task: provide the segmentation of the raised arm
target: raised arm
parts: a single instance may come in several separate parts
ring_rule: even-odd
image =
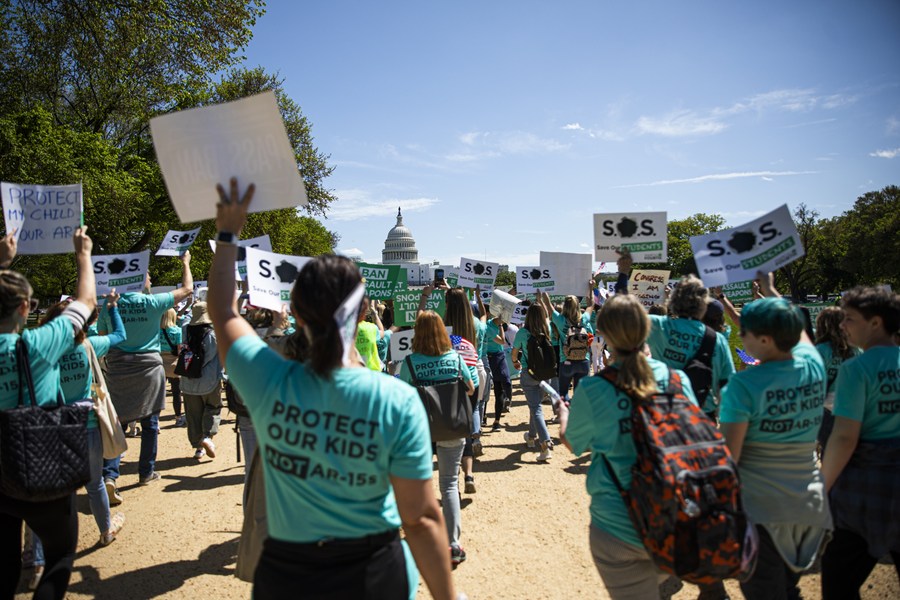
[[[17,252],[17,242],[15,236],[15,229],[0,239],[0,268],[4,269],[9,268]]]
[[[774,274],[770,272],[757,271],[757,276],[760,283],[760,288],[764,297],[772,297],[781,298],[782,296],[775,287],[774,282]],[[804,329],[801,334],[800,341],[803,343],[814,344]]]
[[[182,284],[180,288],[176,289],[173,293],[175,304],[177,304],[190,297],[193,293],[193,279],[190,267],[191,256],[189,251],[186,251],[180,258],[183,265],[183,271]]]
[[[615,285],[615,292],[618,294],[628,294],[628,282],[633,262],[630,252],[627,250],[617,250],[619,257],[617,260],[618,279]]]
[[[488,318],[487,312],[483,303],[480,292],[480,285],[477,285],[475,289],[476,305],[478,307],[479,315],[481,322],[486,323]]]
[[[106,296],[106,309],[108,312],[112,330],[108,335],[108,342],[111,347],[118,345],[127,338],[126,331],[117,307],[117,302],[121,296],[113,288],[110,293]]]
[[[85,305],[90,313],[97,306],[95,276],[91,262],[92,240],[86,233],[87,227],[83,226],[76,229],[73,239],[75,250],[77,273],[77,283],[75,299]]]
[[[736,327],[740,329],[740,315],[720,287],[715,287],[710,289],[710,292],[722,303],[725,313]]]
[[[234,281],[234,265],[237,253],[237,245],[219,240],[216,245],[216,251],[210,268],[207,307],[217,333],[217,347],[223,366],[230,346],[241,337],[248,335],[256,335],[251,326],[241,317],[236,303]],[[255,190],[254,184],[250,184],[242,197],[239,192],[237,178],[231,178],[228,192],[220,185],[216,185],[220,200],[217,206],[217,231],[221,233],[232,233],[237,240],[246,221],[247,211]]]

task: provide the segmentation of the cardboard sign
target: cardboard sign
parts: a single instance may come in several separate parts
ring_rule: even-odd
[[[805,252],[799,235],[786,204],[777,209],[742,226],[690,238],[691,243],[700,277],[707,286],[716,286],[755,279],[758,271],[768,272],[784,266],[803,256]]]
[[[671,271],[665,270],[633,270],[629,282],[629,293],[636,296],[644,307],[648,308],[654,305],[662,305],[665,301],[665,295],[666,285]]]
[[[499,263],[490,262],[467,258],[461,258],[460,262],[458,278],[458,285],[464,288],[474,288],[479,285],[483,289],[492,288],[499,268]]]
[[[520,302],[521,303],[516,304],[514,308],[511,316],[508,323],[520,326],[524,324],[529,305],[526,305]]]
[[[148,269],[150,252],[146,250],[140,253],[111,255],[96,255],[92,257],[92,262],[96,280],[97,295],[107,294],[114,288],[119,294],[142,291]]]
[[[274,92],[271,91],[228,103],[179,111],[150,119],[150,127],[158,161],[173,205],[181,222],[186,223],[215,218],[219,196],[215,185],[220,184],[227,189],[231,177],[237,177],[242,193],[250,183],[256,183],[256,190],[248,211],[255,212],[308,205],[307,195],[294,152],[286,133]]]
[[[408,290],[404,292],[395,294],[394,299],[394,324],[398,326],[414,326],[416,318],[420,299],[422,295],[422,290]],[[444,290],[433,290],[424,307],[425,310],[432,310],[443,317],[445,313],[446,302]]]
[[[495,317],[500,317],[502,322],[509,323],[516,305],[522,301],[506,292],[494,288],[488,311]]]
[[[744,281],[742,282],[738,282],[726,284],[722,286],[722,291],[726,296],[728,300],[734,304],[743,304],[753,300],[753,281]]]
[[[21,184],[2,182],[0,186],[0,195],[2,195],[2,207],[7,233],[15,231],[18,255],[43,254],[58,254],[75,253],[72,240],[75,230],[81,225],[83,206],[81,184],[53,186]]]
[[[553,271],[550,267],[528,266],[516,268],[516,291],[522,293],[535,293],[535,291],[551,292],[555,291],[556,281]]]
[[[397,286],[400,273],[400,269],[399,265],[376,265],[372,264],[358,263],[362,275],[365,279],[365,288],[366,292],[371,299],[379,299],[384,300],[392,298],[394,291]]]
[[[556,285],[555,290],[556,294],[583,296],[588,293],[588,286],[592,276],[592,262],[590,254],[551,252],[540,251],[540,268],[549,268],[555,276]]]
[[[290,304],[290,296],[292,287],[303,266],[310,258],[293,256],[274,253],[249,246],[246,250],[246,271],[249,293],[250,304],[257,307],[280,311],[283,304]]]
[[[595,260],[615,262],[618,258],[617,249],[628,249],[635,262],[656,263],[667,263],[667,212],[634,212],[632,213],[606,213],[594,215],[594,224]]]
[[[198,228],[187,231],[181,231],[169,230],[156,253],[157,256],[181,256],[188,250],[195,240],[200,230],[199,226]]]
[[[247,280],[246,255],[246,248],[253,248],[270,252],[272,251],[271,241],[268,233],[262,236],[238,241],[237,244],[238,248],[235,266],[235,274],[236,280]],[[213,239],[208,241],[214,254],[216,250],[216,243]]]

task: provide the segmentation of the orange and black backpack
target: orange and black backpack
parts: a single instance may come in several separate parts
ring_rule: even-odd
[[[637,533],[657,567],[688,582],[710,584],[729,578],[745,579],[750,576],[755,565],[757,543],[755,530],[743,510],[737,469],[722,435],[711,420],[685,396],[679,374],[670,369],[666,391],[644,398],[632,396],[631,431],[637,454],[629,489],[623,489],[608,459],[603,456],[606,467],[625,502]],[[598,374],[624,393],[617,385],[618,370],[608,367]]]

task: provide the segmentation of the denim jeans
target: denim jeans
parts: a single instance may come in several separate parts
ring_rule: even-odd
[[[508,370],[505,352],[487,353],[494,386],[495,408],[495,420],[499,421],[501,417],[503,408],[504,398],[511,398],[512,394],[511,382]]]
[[[582,377],[590,375],[590,362],[586,359],[579,361],[565,361],[560,364],[559,373],[559,386],[558,390],[561,396],[568,397],[569,387],[571,383],[573,393]]]
[[[529,435],[532,438],[536,436],[540,442],[545,442],[550,440],[550,435],[543,414],[542,406],[543,392],[539,386],[540,382],[532,377],[526,372],[523,371],[520,376],[520,384],[523,390],[530,412]]]
[[[486,413],[487,403],[490,396],[493,383],[489,360],[487,354],[484,354],[481,360],[485,373],[485,382],[480,388],[479,392],[480,396],[479,400],[480,404],[479,414],[480,414],[483,422],[486,421]]]
[[[143,478],[147,477],[153,472],[157,455],[159,426],[159,412],[143,418],[139,421],[141,428],[141,442],[138,471],[139,477]],[[117,480],[120,474],[121,455],[113,459],[104,460],[103,475],[104,480]]]
[[[34,534],[30,527],[26,526],[24,537],[23,568],[30,568],[39,566],[43,567],[45,564],[43,546],[38,536]]]
[[[110,528],[110,510],[107,492],[103,477],[103,467],[104,463],[102,441],[99,428],[95,427],[87,430],[90,467],[90,480],[85,486],[89,501],[90,508],[101,535],[107,532]]]
[[[746,600],[797,600],[801,598],[798,586],[800,574],[793,571],[781,556],[772,539],[763,526],[756,526],[759,537],[759,547],[756,568],[751,578],[739,585]]]
[[[486,370],[480,362],[477,367],[479,382],[474,382],[476,387],[475,404],[473,411],[473,434],[480,434],[482,426],[481,424],[486,406],[486,399],[485,388],[488,377]]]
[[[461,518],[458,481],[460,464],[465,444],[464,438],[457,440],[436,442],[436,451],[438,460],[439,482],[441,497],[442,510],[446,525],[450,546],[458,547],[461,528]]]

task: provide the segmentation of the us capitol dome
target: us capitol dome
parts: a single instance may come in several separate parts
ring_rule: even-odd
[[[389,232],[385,242],[382,254],[382,264],[388,265],[393,264],[399,264],[418,263],[418,252],[411,231],[403,224],[403,220],[400,208],[398,208],[397,220],[395,225]]]

